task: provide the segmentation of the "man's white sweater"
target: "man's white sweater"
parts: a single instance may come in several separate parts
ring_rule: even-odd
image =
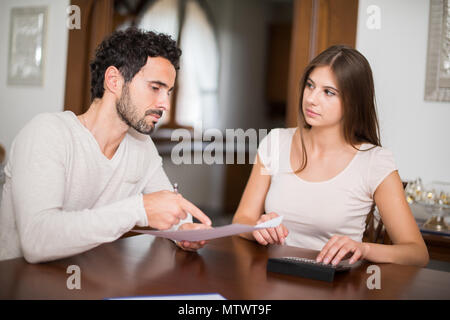
[[[83,252],[106,242],[112,242],[135,226],[147,226],[148,222],[141,195],[162,190],[173,190],[171,185],[162,167],[162,160],[150,138],[130,129],[120,144],[112,159],[108,159],[101,151],[93,135],[79,121],[74,113],[67,111],[62,113],[42,114],[37,116],[23,128],[13,142],[5,171],[6,178],[0,212],[0,260],[23,256],[28,261],[34,263],[57,259]],[[189,214],[188,218],[178,224],[193,220]]]

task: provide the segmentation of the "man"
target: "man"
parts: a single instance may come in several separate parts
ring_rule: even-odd
[[[38,115],[21,130],[12,145],[10,157],[5,169],[6,178],[0,215],[0,260],[23,256],[30,263],[48,261],[80,253],[104,243],[113,241],[135,226],[148,226],[158,229],[178,228],[183,229],[208,228],[211,224],[210,219],[196,207],[174,191],[162,167],[162,160],[148,135],[152,130],[164,111],[169,110],[170,94],[173,90],[181,52],[167,35],[130,28],[125,31],[115,32],[101,43],[91,64],[91,86],[92,102],[88,111],[78,117],[70,111]],[[195,250],[203,246],[205,242],[184,242],[177,245],[187,250]],[[198,219],[203,224],[194,224],[189,213]]]

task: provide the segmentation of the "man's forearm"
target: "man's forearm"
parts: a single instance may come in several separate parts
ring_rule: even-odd
[[[137,224],[143,225],[142,209],[145,214],[142,203],[142,195],[136,195],[99,208],[76,211],[64,211],[55,209],[38,212],[28,212],[25,219],[23,211],[18,228],[24,257],[28,262],[33,263],[54,260],[83,252],[93,248],[103,243],[114,241]]]

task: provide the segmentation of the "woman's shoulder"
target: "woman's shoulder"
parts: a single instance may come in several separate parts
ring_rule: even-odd
[[[278,138],[280,141],[284,141],[285,139],[293,136],[297,128],[295,127],[291,128],[275,128],[271,129],[267,136],[273,138]]]
[[[289,155],[290,151],[289,149],[291,144],[292,138],[297,128],[273,128],[261,141],[258,148],[258,153],[259,157],[264,165],[271,173],[275,173],[280,166],[280,165],[285,163],[285,157]]]
[[[293,135],[297,129],[297,127],[293,127],[289,128],[278,128],[272,129],[276,131],[277,131],[281,134],[286,135]]]
[[[361,146],[359,154],[361,159],[364,159],[361,163],[361,167],[364,171],[365,180],[367,184],[369,194],[373,196],[374,193],[380,183],[393,171],[397,170],[397,166],[395,160],[393,152],[387,148],[366,143]]]
[[[362,144],[360,147],[359,155],[361,167],[365,168],[370,176],[376,177],[379,174],[384,176],[386,172],[390,172],[397,169],[395,158],[393,152],[388,148],[367,143]]]
[[[376,162],[385,159],[389,159],[393,160],[394,156],[393,152],[389,149],[381,146],[374,145],[370,143],[364,143],[359,147],[360,153],[361,155],[371,162]]]
[[[272,148],[278,149],[282,146],[286,144],[288,144],[295,132],[296,128],[274,128],[264,137],[260,140],[260,144],[259,146],[260,148],[269,149],[274,149]]]

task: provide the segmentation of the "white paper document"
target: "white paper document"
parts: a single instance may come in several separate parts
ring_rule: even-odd
[[[144,234],[148,234],[160,237],[171,239],[177,241],[197,241],[208,240],[218,238],[249,232],[260,229],[277,227],[282,222],[283,216],[278,217],[254,226],[239,224],[232,224],[218,227],[214,227],[210,229],[190,230],[167,231],[151,230],[139,230],[133,229],[132,231]]]
[[[218,293],[208,293],[206,294],[189,294],[173,295],[151,296],[142,296],[128,297],[108,298],[108,300],[225,300],[227,299]]]

